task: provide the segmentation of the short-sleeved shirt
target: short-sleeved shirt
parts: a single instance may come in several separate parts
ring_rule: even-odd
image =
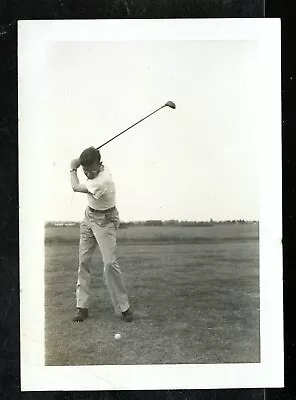
[[[103,211],[113,207],[116,205],[115,198],[115,187],[113,179],[111,174],[109,170],[104,165],[96,178],[92,179],[87,179],[86,184],[87,189],[91,194],[87,194],[88,201],[88,205],[95,210],[99,210]]]

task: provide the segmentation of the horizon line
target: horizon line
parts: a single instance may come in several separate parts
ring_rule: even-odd
[[[121,223],[139,223],[152,222],[173,223],[182,223],[186,222],[191,223],[205,223],[226,222],[232,222],[232,221],[236,222],[240,221],[249,222],[259,222],[259,219],[252,219],[238,218],[234,218],[232,219],[217,219],[201,220],[179,219],[181,220],[175,219],[154,219],[132,220],[120,220]],[[82,221],[80,220],[46,220],[45,223],[79,223]]]

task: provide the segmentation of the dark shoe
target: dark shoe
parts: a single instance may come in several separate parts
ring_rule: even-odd
[[[86,308],[77,308],[76,313],[73,319],[73,322],[81,322],[85,320],[88,316],[88,309]]]
[[[127,310],[124,312],[122,312],[122,318],[125,322],[129,322],[133,321],[133,314],[129,308],[128,310]]]

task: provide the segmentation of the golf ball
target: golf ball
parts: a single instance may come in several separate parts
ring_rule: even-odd
[[[114,334],[116,335],[114,336],[116,340],[119,340],[121,338],[121,334],[120,333],[116,333],[118,334]]]

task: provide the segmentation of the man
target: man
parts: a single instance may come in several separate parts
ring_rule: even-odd
[[[108,169],[102,164],[100,152],[92,146],[84,150],[78,159],[73,159],[70,166],[71,184],[73,191],[87,194],[88,206],[85,211],[84,219],[80,226],[79,262],[78,277],[76,289],[76,314],[72,320],[76,322],[83,322],[88,316],[88,312],[90,297],[90,267],[92,256],[97,244],[99,245],[100,250],[104,266],[104,280],[109,292],[114,308],[116,314],[121,313],[123,320],[129,322],[133,320],[133,315],[130,309],[128,297],[119,265],[116,258],[116,232],[119,226],[119,216],[115,201],[115,189],[112,177]],[[77,174],[77,169],[81,166],[87,178],[86,184],[80,184]]]

